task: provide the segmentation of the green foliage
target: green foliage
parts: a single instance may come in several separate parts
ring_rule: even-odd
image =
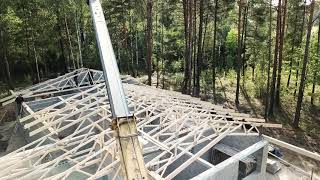
[[[2,33],[0,48],[0,58],[7,57],[12,75],[15,79],[27,77],[33,81],[36,73],[35,57],[37,57],[41,75],[44,79],[52,74],[61,73],[73,68],[73,62],[79,60],[79,53],[77,32],[78,28],[81,41],[81,49],[84,67],[100,69],[99,55],[89,9],[85,1],[81,0],[66,0],[62,1],[50,0],[12,0],[10,1],[0,1],[0,29]],[[146,27],[146,6],[145,1],[139,0],[135,1],[125,0],[102,1],[104,12],[113,44],[115,53],[121,73],[145,75],[146,71],[146,41],[145,37]],[[184,18],[182,2],[177,0],[161,0],[153,2],[153,71],[159,70],[177,78],[171,81],[167,78],[166,83],[176,83],[176,90],[182,82],[184,66],[185,46]],[[201,89],[209,90],[212,84],[213,32],[217,30],[216,57],[217,77],[226,74],[231,79],[236,77],[232,70],[236,68],[238,42],[237,35],[238,7],[235,0],[218,0],[218,10],[217,29],[214,29],[214,1],[206,1],[204,11],[206,21],[202,62]],[[247,5],[248,9],[246,28],[245,46],[242,51],[245,55],[245,72],[255,67],[257,80],[253,85],[257,87],[252,90],[257,95],[266,88],[266,76],[268,64],[269,16],[269,1],[263,0],[251,0]],[[289,65],[292,59],[292,84],[296,81],[295,74],[301,67],[305,43],[306,18],[303,27],[302,23],[304,15],[301,0],[288,0],[287,19],[288,23],[286,27],[283,66],[283,76],[287,77],[290,70]],[[319,54],[317,47],[317,27],[313,30],[306,88],[310,88],[313,82],[313,75],[316,75],[316,84],[319,85],[320,77],[319,69],[320,65]],[[272,36],[273,40],[272,51],[274,50],[274,44],[276,21],[276,14],[275,7],[272,7]],[[197,39],[199,30],[199,2],[197,2],[196,21],[195,39]],[[0,80],[4,80],[5,75],[2,71]],[[197,56],[197,48],[195,47],[193,57]],[[319,26],[317,20],[314,26]],[[271,63],[274,58],[272,53]],[[197,46],[197,40],[193,44]]]
[[[236,61],[237,43],[238,45],[237,38],[237,34],[238,34],[236,29],[234,28],[232,28],[228,33],[227,37],[226,38],[226,48],[227,53],[226,64],[226,68],[232,68]]]

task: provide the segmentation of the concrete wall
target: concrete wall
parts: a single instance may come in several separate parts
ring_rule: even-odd
[[[226,137],[219,142],[222,143],[231,147],[233,147],[241,151],[260,141],[261,139],[261,137],[257,136],[228,136]]]
[[[227,165],[222,169],[220,170],[215,170],[213,167],[212,170],[207,170],[211,172],[205,176],[197,177],[193,178],[193,180],[237,180],[238,178],[238,174],[239,162],[238,161],[234,162],[233,162]]]
[[[23,125],[24,124],[21,124],[18,120],[17,122],[17,129],[24,139],[25,140],[25,144],[28,144],[33,142],[41,138],[49,133],[49,131],[47,131],[41,132],[33,136],[31,136],[29,135],[30,131],[29,129],[25,129]],[[47,141],[44,141],[43,145],[49,144],[53,142],[49,140],[45,140]],[[36,145],[29,147],[32,148],[36,146]]]
[[[194,180],[204,180],[208,179],[213,180],[238,180],[239,178],[239,161],[244,158],[250,156],[248,155],[253,155],[256,157],[257,161],[257,166],[256,170],[247,176],[242,179],[247,180],[263,180],[265,179],[266,167],[266,163],[268,152],[268,142],[264,140],[261,140],[238,153],[212,168],[202,173],[193,179]],[[238,148],[241,148],[241,145],[237,142]],[[242,147],[246,146],[248,144],[243,144]],[[226,141],[230,143],[233,141]],[[236,139],[232,138],[230,139],[234,140]],[[224,138],[224,142],[226,142],[225,140]]]
[[[190,179],[207,170],[208,170],[208,167],[202,164],[201,162],[197,161],[191,164],[181,172],[175,177],[172,179],[177,180],[183,180]],[[189,159],[191,157],[188,155],[184,155],[175,161],[168,167],[166,173],[165,171],[165,176],[171,173],[172,172],[183,163]]]
[[[55,97],[52,98],[44,99],[32,101],[30,101],[26,103],[32,110],[33,111],[35,112],[40,110],[57,103],[61,101],[59,98]]]

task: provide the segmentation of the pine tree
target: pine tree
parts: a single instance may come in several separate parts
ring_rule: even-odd
[[[300,120],[301,110],[304,93],[305,84],[307,72],[307,66],[309,59],[309,52],[310,44],[311,32],[313,24],[313,17],[315,2],[315,0],[312,0],[311,4],[310,5],[310,13],[309,17],[307,33],[305,49],[303,63],[302,71],[299,89],[295,115],[293,122],[293,126],[296,128],[298,128]]]

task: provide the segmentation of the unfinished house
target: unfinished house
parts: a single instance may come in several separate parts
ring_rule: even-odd
[[[259,127],[281,128],[281,125],[265,123],[263,119],[256,119],[210,103],[176,92],[158,89],[142,85],[136,80],[128,76],[123,76],[122,80],[130,110],[134,113],[138,129],[139,139],[143,152],[144,161],[149,175],[148,179],[190,179],[235,180],[239,179],[250,180],[265,179],[266,175],[269,142],[279,144],[284,143],[263,135],[259,131]],[[24,146],[0,158],[0,179],[97,179],[105,180],[110,179],[123,179],[119,154],[119,148],[110,126],[112,121],[110,108],[102,71],[83,68],[53,79],[35,85],[15,93],[11,96],[2,100],[4,105],[13,102],[17,94],[23,94],[24,99],[22,116],[17,120],[15,131],[24,139]],[[315,159],[320,159],[319,155],[292,146],[293,150],[307,155]]]

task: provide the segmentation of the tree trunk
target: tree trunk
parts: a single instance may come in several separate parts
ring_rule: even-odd
[[[311,4],[310,5],[310,12],[308,26],[306,42],[304,57],[303,64],[302,72],[301,77],[297,103],[295,115],[293,123],[294,128],[298,128],[300,119],[300,116],[302,104],[303,99],[304,91],[306,76],[307,66],[308,62],[309,50],[311,33],[313,22],[313,17],[315,2],[315,0],[312,0]]]
[[[36,67],[37,77],[37,82],[39,83],[41,81],[39,69],[38,60],[37,53],[35,45],[35,38],[32,32],[32,37],[33,47],[34,55]]]
[[[291,43],[291,53],[292,53],[290,57],[289,69],[289,73],[287,83],[287,88],[289,88],[291,79],[292,72],[293,62],[293,55],[295,47],[295,41],[296,43],[295,36],[297,29],[297,20],[298,16],[297,12],[295,17],[294,24],[294,29]]]
[[[236,95],[235,104],[238,105],[239,105],[239,101],[240,85],[240,79],[241,63],[242,59],[241,58],[242,49],[241,36],[241,27],[242,9],[242,0],[239,0],[238,3],[239,8],[238,17],[238,42],[237,65],[237,80]]]
[[[159,70],[159,49],[158,46],[159,48],[158,44],[159,36],[159,31],[158,27],[159,23],[158,20],[159,22],[158,17],[158,9],[159,11],[158,5],[158,1],[156,4],[156,34],[155,32],[156,36],[156,48],[155,46],[156,52],[156,88],[160,87],[159,86],[160,75]]]
[[[139,70],[138,72],[139,62],[139,56],[138,41],[138,34],[136,29],[135,31],[135,44],[136,58],[136,76],[139,76]]]
[[[6,70],[7,80],[8,83],[7,84],[9,85],[10,89],[13,89],[13,85],[11,76],[9,63],[7,58],[7,54],[5,51],[4,58]]]
[[[27,22],[29,21],[28,16],[26,16],[26,20],[24,20],[23,27],[23,29],[25,33],[26,46],[27,50],[27,61],[29,61],[28,65],[31,73],[31,77],[32,76],[34,75],[32,65],[30,65],[31,60],[30,49],[29,35],[28,32],[28,24]],[[28,13],[27,12],[24,5],[22,7],[24,13]]]
[[[33,46],[34,54],[35,62],[36,66],[37,76],[38,83],[41,81],[39,69],[38,60],[37,56],[37,52],[35,48],[35,46]]]
[[[251,65],[252,67],[252,82],[255,82],[255,71],[256,65],[254,60]],[[256,23],[255,27],[254,34],[253,38],[254,44],[257,44],[257,35],[258,27]],[[257,57],[257,52],[256,48],[254,48],[253,53],[254,58],[256,61]]]
[[[49,76],[49,73],[47,65],[48,60],[44,58],[43,60],[39,59],[39,62],[43,62],[41,63],[43,64],[41,77],[46,78]],[[40,51],[39,54],[42,54],[43,57],[45,53],[46,53],[44,47],[40,47],[39,50]],[[38,56],[41,58],[41,55]],[[41,71],[40,72],[41,74]]]
[[[269,115],[273,115],[274,102],[275,98],[276,78],[277,76],[278,58],[279,48],[279,36],[281,32],[280,33],[281,25],[281,0],[279,0],[278,8],[277,11],[278,11],[277,15],[277,19],[276,36],[275,50],[274,55],[274,62],[273,67],[272,80],[270,94]]]
[[[182,89],[182,93],[184,94],[188,94],[188,82],[190,77],[189,76],[189,71],[188,73],[189,67],[189,31],[189,13],[188,8],[189,10],[189,5],[188,0],[183,0],[184,23],[185,39],[185,54],[184,71],[184,77]]]
[[[152,12],[153,0],[147,0],[147,33],[146,37],[147,41],[147,53],[146,57],[148,72],[148,85],[151,86],[152,84],[152,27]]]
[[[59,44],[62,56],[63,62],[63,67],[64,73],[68,71],[68,62],[66,57],[65,56],[64,43],[63,43],[64,41],[62,28],[60,22],[61,22],[61,18],[59,9],[58,8],[56,12],[58,21],[57,22],[57,26],[59,33]]]
[[[314,103],[315,91],[316,90],[317,70],[314,70],[313,77],[312,91],[311,98],[311,104],[313,107]],[[317,51],[318,55],[320,55],[320,22],[319,20],[318,34],[318,38]],[[317,57],[315,64],[316,65],[318,65],[319,61],[319,60]]]
[[[312,90],[311,97],[311,102],[310,102],[313,107],[314,105],[314,98],[315,94],[316,84],[317,71],[315,70],[313,74]]]
[[[134,41],[133,36],[134,38],[133,25],[133,19],[131,13],[129,13],[130,19],[130,56],[131,60],[130,64],[131,68],[130,67],[131,71],[131,75],[134,77],[136,77],[135,73],[134,56],[134,50],[135,52],[133,42]]]
[[[304,2],[303,17],[303,19],[301,28],[300,39],[300,43],[299,47],[303,46],[302,45],[304,32],[305,22],[306,5],[306,0]],[[298,60],[296,73],[296,77],[295,86],[294,97],[296,97],[297,89],[298,85],[299,73],[300,65],[300,61]]]
[[[269,100],[270,82],[270,76],[272,55],[272,0],[270,0],[269,3],[269,32],[268,53],[268,61],[267,82],[267,86],[265,102],[265,119],[268,120],[268,116]]]
[[[190,85],[190,89],[192,89],[192,93],[195,97],[196,81],[196,77],[197,73],[196,71],[198,70],[197,66],[197,61],[196,63],[197,57],[197,45],[196,47],[197,41],[197,0],[194,0],[193,15],[194,13],[193,20],[193,24],[192,28],[193,34],[192,49],[193,47],[193,55],[191,63],[192,63],[191,67],[193,68],[193,90]]]
[[[73,68],[76,69],[76,67],[74,57],[72,45],[71,39],[68,26],[66,16],[64,16],[64,20],[65,24],[66,32],[69,44],[70,53],[71,57],[70,57],[72,60]]]
[[[3,31],[0,31],[0,35],[1,45],[2,46],[0,50],[4,51],[3,52],[4,59],[5,69],[5,73],[7,77],[7,83],[10,89],[13,89],[13,85],[10,71],[10,68],[7,56],[8,56],[7,47],[4,46],[5,42],[5,37],[3,36],[5,36]]]
[[[248,15],[249,1],[245,8],[245,13],[243,19],[243,23],[242,36],[241,38],[243,50],[242,65],[242,72],[243,80],[243,84],[245,84],[245,71],[246,55],[246,48],[247,32],[248,16]]]
[[[130,59],[130,51],[131,51],[129,47],[131,46],[129,45],[128,47],[128,44],[130,40],[130,32],[128,32],[126,16],[125,13],[121,13],[121,17],[122,15],[124,18],[122,22],[122,33],[123,37],[121,43],[122,41],[122,45],[124,56],[126,61],[124,61],[124,65],[126,65],[126,71],[127,75],[130,75],[131,70]],[[129,28],[130,30],[130,27]],[[152,40],[151,41],[152,43]]]
[[[284,36],[286,20],[287,4],[287,0],[284,0],[283,10],[282,19],[280,38],[279,56],[278,74],[277,82],[276,93],[275,104],[278,108],[280,105],[280,100],[281,82],[282,64],[283,52],[284,40]]]
[[[4,56],[4,52],[1,51],[5,48],[2,48],[0,44],[0,64],[1,67],[5,67]],[[5,83],[6,79],[6,72],[4,71],[0,71],[0,81],[4,81]],[[1,44],[1,33],[0,35],[0,42]]]
[[[213,70],[212,76],[212,80],[213,98],[213,99],[216,104],[216,65],[217,61],[216,57],[216,47],[217,31],[217,24],[218,18],[217,20],[218,8],[218,0],[215,0],[214,9],[214,29],[213,44],[212,67],[212,72]]]
[[[76,30],[77,40],[79,53],[78,68],[82,68],[83,66],[82,51],[81,43],[80,38],[80,33],[79,22],[77,21],[77,17],[76,15],[75,22]]]
[[[162,89],[165,89],[165,78],[166,70],[164,62],[164,26],[162,23],[161,32],[161,52],[162,68]]]
[[[197,70],[196,68],[196,73],[195,77],[196,77],[195,91],[194,93],[195,97],[199,97],[200,95],[200,81],[202,61],[202,57],[203,55],[202,50],[202,46],[203,28],[204,10],[204,0],[200,0],[199,11],[199,17],[200,15],[199,22],[199,26],[198,47],[197,60],[196,64]]]
[[[203,20],[204,24],[203,22],[204,25],[204,29],[202,41],[202,54],[203,60],[205,56],[206,58],[206,41],[205,41],[207,37],[208,21],[209,13],[205,13],[207,14],[204,16],[204,22]],[[207,2],[206,0],[205,2]],[[202,62],[203,64],[203,61]],[[202,67],[203,69],[203,66]]]
[[[193,23],[193,0],[189,0],[188,10],[189,18],[189,28],[188,33],[189,31],[188,39],[189,45],[188,50],[189,48],[188,61],[188,71],[189,75],[188,84],[188,93],[186,94],[191,94],[191,88],[192,74],[192,70],[193,52],[193,30],[192,32],[194,21]],[[194,14],[195,17],[197,15],[195,14]]]
[[[28,35],[27,31],[27,27],[25,27],[26,39],[27,53],[27,60],[30,61],[31,61],[30,44]],[[33,77],[34,74],[32,66],[29,64],[30,66],[31,74]]]
[[[121,47],[120,49],[121,45],[119,41],[118,43],[117,50],[118,57],[117,58],[119,66],[119,70],[120,74],[122,72],[121,69],[122,71],[121,64],[121,53],[120,51]]]
[[[203,60],[205,58],[207,63],[209,60],[209,58],[207,54],[206,53],[206,44],[207,46],[205,39],[206,41],[207,36],[208,22],[209,13],[206,13],[206,15],[204,19],[204,31],[202,41],[202,56]],[[200,78],[202,79],[202,83],[204,87],[204,97],[207,97],[207,92],[208,86],[207,88],[208,82],[207,84],[208,71],[209,65],[205,65],[202,59],[201,69],[205,70],[205,74],[204,78],[202,78],[200,73]],[[206,5],[207,1],[207,0],[205,2]]]
[[[193,24],[193,18],[192,20],[193,14],[192,10],[193,4],[193,0],[183,0],[184,18],[185,38],[185,46],[186,44],[185,55],[184,74],[184,79],[183,83],[182,92],[184,94],[191,94],[191,88],[192,70],[192,57],[193,53],[192,49],[193,45],[193,34],[192,30]]]
[[[255,63],[253,61],[252,70],[252,82],[255,82]],[[256,58],[255,57],[255,59],[256,59]]]

